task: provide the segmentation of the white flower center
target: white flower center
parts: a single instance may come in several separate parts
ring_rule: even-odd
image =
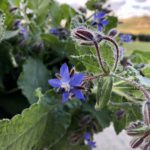
[[[69,84],[70,83],[62,83],[61,86],[61,88],[65,89],[65,91],[69,92],[71,88]]]

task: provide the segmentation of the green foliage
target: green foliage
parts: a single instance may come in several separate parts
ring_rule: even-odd
[[[106,106],[108,103],[111,97],[112,88],[113,84],[113,79],[110,77],[105,77],[101,79],[98,81],[98,82],[97,97],[96,95],[97,99],[97,100],[95,108],[98,110],[100,110],[102,108],[106,107]]]
[[[139,64],[140,63],[149,63],[150,57],[150,52],[143,51],[137,50],[133,51],[133,52],[130,57],[133,63]]]
[[[77,150],[89,150],[89,147],[84,144],[83,134],[87,132],[99,132],[110,125],[112,121],[117,134],[131,122],[142,119],[141,111],[141,107],[145,98],[142,92],[120,79],[114,77],[112,72],[114,67],[115,57],[114,47],[110,42],[101,40],[99,46],[105,69],[111,73],[99,78],[102,72],[102,70],[99,64],[96,51],[94,45],[88,46],[79,45],[71,39],[70,34],[72,29],[83,26],[88,28],[98,39],[98,34],[97,27],[91,26],[92,21],[92,17],[87,18],[87,16],[66,4],[60,4],[53,0],[37,0],[36,2],[33,0],[1,0],[0,5],[0,82],[0,118],[4,118],[8,117],[13,119],[4,119],[0,120],[0,150]],[[61,104],[61,95],[63,91],[57,89],[49,90],[48,79],[50,79],[48,69],[53,75],[54,69],[56,72],[64,61],[70,66],[74,64],[77,72],[81,71],[85,74],[85,78],[81,88],[87,101],[82,101],[73,98],[65,104]],[[124,67],[118,64],[118,67],[115,73],[122,78],[134,80],[138,84],[142,84],[146,89],[150,90],[150,69],[148,64],[150,61],[150,53],[138,50],[135,50],[128,58],[133,64],[133,66]],[[118,19],[108,14],[106,18],[110,21],[103,29],[102,34],[109,36],[108,33],[111,29],[117,27]],[[102,9],[102,5],[106,0],[88,0],[86,4],[88,9],[98,11]],[[77,145],[71,145],[69,140],[70,134],[79,131],[81,136]],[[118,110],[124,110],[122,117],[117,115]],[[88,115],[90,121],[84,120]],[[21,23],[19,28],[15,23]],[[113,39],[118,42],[119,38]],[[26,39],[24,34],[28,34]],[[92,79],[96,79],[94,83]]]
[[[62,19],[66,19],[67,23],[66,21],[66,26],[70,22],[72,17],[76,14],[75,10],[68,6],[69,5],[64,4],[60,6],[58,3],[53,1],[53,4],[52,2],[49,8],[50,14],[50,15],[52,19],[52,26],[55,27],[59,27]]]
[[[148,65],[143,68],[141,69],[143,70],[141,70],[144,76],[150,78],[150,66]]]
[[[110,29],[116,28],[117,27],[118,21],[117,17],[112,16],[108,16],[108,18],[109,22],[105,28],[105,32],[108,33]]]
[[[100,131],[105,128],[109,126],[110,124],[111,116],[109,115],[111,115],[110,111],[106,109],[106,107],[98,111],[97,111],[93,108],[94,107],[88,104],[85,104],[83,107],[83,111],[87,112],[91,114],[92,114],[92,115],[96,120],[98,124],[99,131]]]
[[[103,5],[106,0],[88,0],[86,4],[87,8],[91,10],[96,10],[97,9],[101,10],[102,8],[102,3]]]
[[[79,53],[76,55],[71,55],[71,58],[75,59],[75,60],[80,62],[83,63],[83,64],[85,67],[87,71],[95,72],[99,72],[101,71],[101,67],[100,69],[97,59],[96,52],[94,48],[94,47],[85,46],[81,46],[77,45],[76,47],[76,51]]]
[[[6,40],[7,40],[16,36],[19,34],[19,30],[14,30],[16,31],[5,31],[5,33],[3,39]]]
[[[13,118],[10,120],[1,120],[0,125],[0,134],[1,140],[0,149],[3,150],[7,149],[8,150],[20,150],[20,149],[24,150],[28,149],[29,150],[34,149],[39,150],[43,148],[43,146],[45,147],[49,147],[59,141],[60,138],[62,138],[70,124],[71,118],[69,113],[63,111],[62,107],[58,107],[55,105],[51,105],[46,102],[44,96],[43,96],[39,102],[35,104],[34,104],[29,108],[24,110],[21,115],[17,115]],[[54,101],[51,98],[50,101]]]
[[[107,69],[108,67],[108,70],[112,70],[112,69],[114,65],[115,60],[114,62],[115,59],[114,57],[115,57],[114,51],[114,47],[111,45],[110,45],[106,42],[104,43],[101,45],[100,44],[100,49],[102,56],[103,59],[106,66]]]
[[[42,88],[43,91],[46,91],[48,88],[48,80],[49,78],[48,71],[45,67],[43,63],[38,59],[28,58],[23,66],[23,71],[20,76],[18,81],[18,85],[22,92],[28,99],[31,104],[37,101],[37,98],[35,98],[34,93],[35,89],[39,87]]]

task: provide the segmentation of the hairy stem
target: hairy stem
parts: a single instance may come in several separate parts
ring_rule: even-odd
[[[103,72],[107,74],[107,70],[106,72],[105,67],[103,63],[103,62],[99,48],[98,43],[95,41],[93,41],[93,42],[95,46],[98,59],[99,64],[103,71]]]
[[[127,79],[123,77],[117,75],[113,73],[109,74],[115,77],[125,81],[129,84],[134,86],[142,92],[143,92],[144,95],[147,100],[150,101],[150,96],[148,92],[144,87],[144,86],[138,83],[133,80]]]
[[[115,40],[112,39],[112,38],[105,36],[104,35],[103,40],[106,40],[110,42],[115,46],[116,51],[116,55],[115,59],[116,57],[115,61],[114,66],[112,70],[114,73],[117,68],[119,61],[119,47]]]
[[[90,81],[96,79],[100,77],[103,77],[107,75],[105,74],[99,74],[95,76],[91,76],[85,77],[84,81],[85,80]]]

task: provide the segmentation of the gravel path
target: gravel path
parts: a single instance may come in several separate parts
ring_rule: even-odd
[[[95,135],[94,138],[95,142],[96,140],[97,148],[93,149],[94,150],[132,150],[129,144],[131,139],[131,137],[130,137],[127,135],[126,135],[125,131],[123,131],[118,135],[116,135],[115,130],[114,132],[113,126],[109,126],[111,127],[105,129],[104,131],[100,133]],[[135,149],[138,150],[140,149]]]

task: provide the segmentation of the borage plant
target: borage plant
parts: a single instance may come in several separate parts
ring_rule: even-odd
[[[60,5],[54,1],[45,0],[37,3],[33,0],[20,0],[16,1],[3,2],[3,4],[0,8],[5,11],[1,13],[0,32],[1,36],[0,65],[2,68],[0,72],[0,84],[1,100],[0,104],[10,113],[10,116],[5,116],[13,119],[4,119],[0,121],[0,150],[86,150],[97,147],[93,135],[100,132],[112,123],[117,134],[125,128],[128,135],[133,136],[131,143],[132,148],[139,147],[144,150],[150,150],[150,99],[149,90],[150,86],[149,71],[149,59],[150,54],[137,50],[127,57],[124,56],[125,50],[122,46],[124,42],[128,43],[132,41],[131,35],[125,34],[118,34],[118,30],[114,29],[117,25],[117,18],[106,14],[104,10],[99,12],[101,6],[98,1],[93,2],[89,0],[87,3],[87,8],[97,10],[91,17],[86,18],[84,14],[75,10],[64,4]],[[66,19],[66,24],[62,27],[60,23]],[[15,102],[14,98],[23,99]],[[22,114],[15,115],[22,110]],[[11,110],[16,107],[16,112]],[[56,68],[60,67],[60,73]],[[9,86],[10,82],[15,83]],[[49,77],[55,75],[55,78]],[[51,72],[49,76],[48,70]]]

